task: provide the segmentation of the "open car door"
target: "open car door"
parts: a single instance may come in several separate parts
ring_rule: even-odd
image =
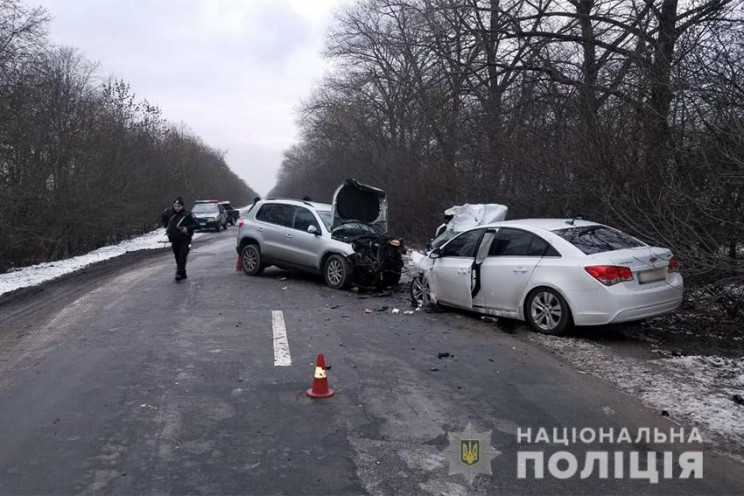
[[[474,272],[475,252],[486,229],[480,228],[467,231],[454,238],[441,248],[434,250],[430,256],[435,259],[429,275],[429,282],[432,296],[437,302],[464,309],[472,309],[472,293],[475,283]]]

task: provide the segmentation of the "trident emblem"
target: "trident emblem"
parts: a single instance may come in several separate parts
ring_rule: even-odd
[[[465,464],[469,466],[473,465],[479,462],[479,440],[468,439],[464,440],[461,440],[461,461]]]

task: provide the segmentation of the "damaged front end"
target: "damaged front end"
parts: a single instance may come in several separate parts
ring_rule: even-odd
[[[360,286],[375,287],[385,287],[394,285],[399,282],[404,265],[402,257],[406,250],[402,239],[391,238],[387,231],[387,204],[384,191],[361,184],[352,179],[347,179],[335,192],[333,201],[331,234],[334,239],[350,244],[355,252],[347,258],[354,268],[354,282]]]

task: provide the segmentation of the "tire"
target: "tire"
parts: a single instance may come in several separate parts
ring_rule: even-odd
[[[429,285],[427,279],[422,275],[416,275],[411,282],[409,290],[412,306],[417,307],[422,307],[426,306],[431,302]]]
[[[246,274],[250,276],[258,276],[262,274],[266,266],[262,263],[262,259],[260,249],[256,244],[249,244],[242,249],[241,256],[241,267]]]
[[[541,287],[534,290],[526,297],[524,310],[526,319],[533,329],[544,334],[555,335],[560,335],[565,333],[572,325],[572,318],[570,310],[566,301],[557,291],[546,287]]]
[[[218,223],[215,228],[215,232],[220,232],[221,228],[220,224]]]
[[[345,258],[337,254],[331,254],[326,260],[323,269],[323,273],[326,284],[333,289],[341,289],[347,285],[351,280],[352,274],[352,268]]]

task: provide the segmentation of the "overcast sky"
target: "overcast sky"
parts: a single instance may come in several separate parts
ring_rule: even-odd
[[[168,121],[185,124],[214,148],[227,151],[226,160],[231,169],[260,194],[265,195],[274,184],[284,150],[298,139],[295,108],[306,98],[327,69],[327,63],[319,56],[334,12],[352,0],[27,0],[26,5],[45,7],[52,17],[49,35],[53,43],[78,48],[88,59],[99,63],[99,75],[121,78],[128,82],[137,97],[158,105]]]

